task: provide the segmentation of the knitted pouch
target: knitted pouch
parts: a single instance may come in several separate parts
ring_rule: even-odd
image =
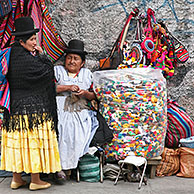
[[[175,48],[175,53],[177,62],[182,63],[186,62],[189,58],[189,54],[185,47],[183,47],[185,46],[179,43],[174,46]]]

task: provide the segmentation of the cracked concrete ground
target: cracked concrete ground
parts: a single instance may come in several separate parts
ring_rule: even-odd
[[[138,183],[129,182],[125,182],[122,180],[119,181],[115,187],[114,182],[106,179],[103,183],[97,182],[98,183],[79,182],[78,184],[75,180],[66,181],[63,185],[59,185],[55,183],[50,180],[46,180],[52,184],[51,188],[44,190],[34,191],[34,193],[38,193],[43,194],[43,193],[72,194],[117,194],[115,193],[132,194],[136,193],[145,194],[190,194],[194,193],[194,178],[182,178],[174,176],[167,177],[156,177],[153,179],[148,179],[148,184],[146,185],[142,184],[141,190],[138,190]],[[4,178],[0,178],[0,194],[7,194],[11,193],[20,194],[33,193],[28,190],[28,184],[24,187],[17,190],[10,190],[11,177]],[[27,176],[22,177],[29,182],[31,177]]]

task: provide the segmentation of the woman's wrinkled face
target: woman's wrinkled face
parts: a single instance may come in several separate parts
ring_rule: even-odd
[[[84,63],[81,58],[78,54],[72,54],[70,53],[66,55],[65,60],[65,68],[69,71],[67,72],[74,73],[78,73],[82,67],[83,67]]]
[[[24,42],[21,40],[19,41],[22,46],[26,49],[31,52],[34,52],[35,50],[35,48],[37,44],[36,35],[32,35],[26,42]]]

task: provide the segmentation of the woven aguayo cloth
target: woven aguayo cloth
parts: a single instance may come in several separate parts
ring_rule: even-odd
[[[25,16],[31,16],[34,21],[35,28],[39,28],[40,30],[38,33],[38,40],[39,44],[45,51],[53,62],[56,62],[64,53],[64,49],[66,48],[66,44],[65,43],[55,28],[49,13],[49,11],[46,5],[47,4],[45,0],[12,0],[12,10],[7,14],[3,17],[0,18],[0,49],[6,48],[8,46],[12,45],[14,42],[14,36],[11,36],[11,33],[14,29],[14,23],[17,18]]]

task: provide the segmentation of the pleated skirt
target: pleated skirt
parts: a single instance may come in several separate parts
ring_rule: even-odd
[[[1,170],[4,170],[19,173],[23,172],[30,173],[53,173],[61,170],[60,157],[59,155],[58,144],[55,130],[51,130],[51,121],[45,121],[37,126],[39,127],[32,130],[27,129],[18,131],[19,130],[8,132],[4,129],[2,129],[1,155]],[[28,127],[28,118],[25,114],[23,117]],[[19,124],[22,126],[22,123]]]

